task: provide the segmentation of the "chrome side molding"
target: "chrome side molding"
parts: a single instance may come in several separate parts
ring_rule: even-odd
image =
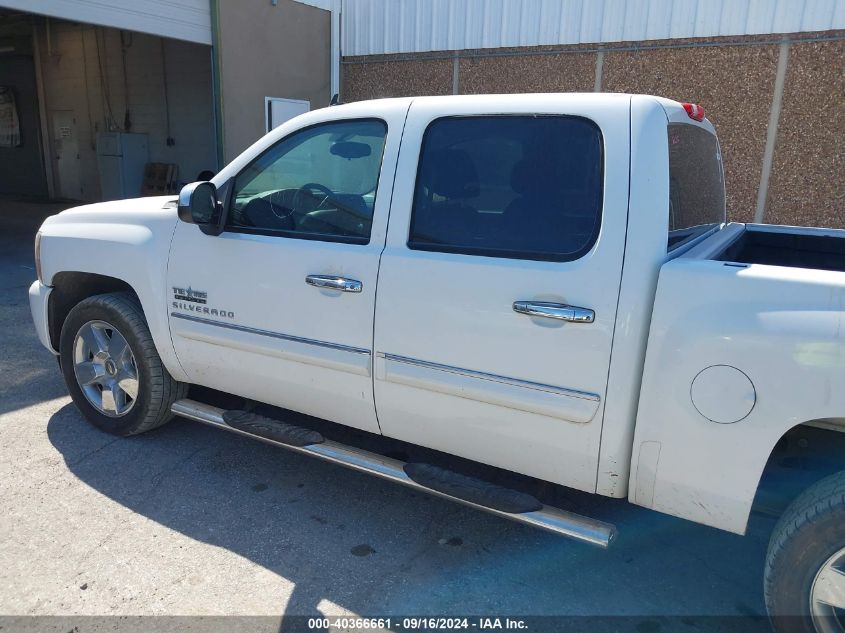
[[[593,323],[595,319],[595,312],[591,309],[563,304],[542,302],[522,301],[517,301],[512,304],[514,312],[534,317],[539,317],[555,319],[575,323]]]
[[[544,384],[467,369],[422,360],[378,351],[376,356],[389,360],[473,378],[538,391],[582,399],[598,403],[601,399],[600,395],[574,389]]]
[[[273,331],[265,330],[242,325],[175,312],[171,312],[170,317],[216,327],[287,341],[313,346],[370,356],[370,349],[358,348],[336,343],[306,338]]]
[[[601,547],[606,548],[615,536],[615,527],[607,523],[549,506],[543,506],[540,510],[518,513],[508,512],[471,502],[424,486],[411,479],[404,470],[406,464],[401,461],[329,440],[316,444],[296,446],[275,441],[228,425],[223,418],[224,409],[188,399],[181,399],[172,404],[171,411],[176,415],[294,451],[316,457],[357,471],[371,474],[430,494],[448,499],[495,515],[542,529],[556,534]]]
[[[371,376],[371,355],[368,349],[353,347],[336,343],[311,339],[225,322],[171,312],[171,325],[173,336],[219,346],[229,350],[239,350],[263,356],[282,358],[293,362],[309,364],[363,376]],[[250,336],[221,333],[218,329],[242,333]],[[199,324],[199,328],[189,324]],[[266,338],[261,341],[258,337]]]
[[[602,398],[598,395],[573,389],[543,384],[385,353],[377,352],[375,360],[375,375],[380,380],[457,397],[547,416],[573,423],[582,424],[588,423],[596,416]]]

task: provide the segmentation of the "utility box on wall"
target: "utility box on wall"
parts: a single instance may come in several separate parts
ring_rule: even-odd
[[[137,197],[140,197],[145,165],[148,161],[148,144],[147,135],[121,132],[102,132],[97,135],[97,158],[101,190],[101,196],[103,201]]]
[[[268,132],[285,122],[299,115],[310,111],[310,101],[304,100],[269,97],[265,97],[265,111],[266,115],[265,124],[265,132]]]

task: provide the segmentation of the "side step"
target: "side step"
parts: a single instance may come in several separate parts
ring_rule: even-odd
[[[315,457],[379,477],[509,519],[577,540],[606,548],[615,536],[615,527],[607,523],[545,505],[530,495],[498,486],[427,464],[408,463],[326,439],[319,433],[258,415],[239,411],[230,411],[188,399],[180,399],[171,406],[173,414]]]

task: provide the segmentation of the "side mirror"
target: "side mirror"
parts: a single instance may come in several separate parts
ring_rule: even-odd
[[[204,233],[211,234],[220,234],[218,228],[220,217],[220,204],[218,203],[216,187],[210,182],[202,181],[188,184],[181,189],[178,200],[178,218],[187,223],[197,224]]]

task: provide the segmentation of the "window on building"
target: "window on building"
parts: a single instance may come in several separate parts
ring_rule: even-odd
[[[386,125],[380,120],[355,120],[320,124],[292,133],[258,157],[235,178],[227,229],[248,232],[269,233],[298,238],[363,243],[369,242],[377,186],[386,134]]]
[[[598,127],[587,119],[565,116],[480,116],[442,118],[431,123],[424,136],[419,165],[408,246],[412,249],[520,259],[567,261],[579,258],[591,248],[597,238],[602,208],[602,140]]]

